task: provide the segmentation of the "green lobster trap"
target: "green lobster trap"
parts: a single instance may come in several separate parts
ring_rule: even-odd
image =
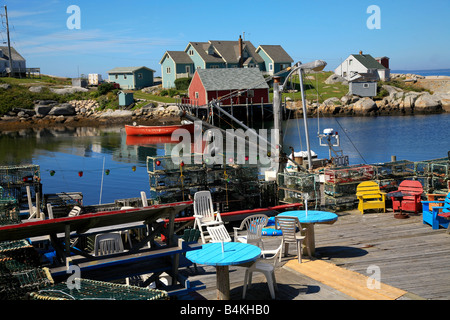
[[[4,188],[0,187],[0,225],[14,224],[19,223],[21,222],[20,217],[20,212],[18,203],[16,199],[14,198],[8,197],[4,197],[3,194],[3,189]]]
[[[114,283],[104,282],[87,279],[73,279],[72,285],[68,287],[67,283],[60,283],[43,289],[30,294],[30,298],[36,300],[168,300],[168,293],[162,290],[138,287]]]
[[[35,197],[36,193],[42,193],[42,189],[40,171],[40,166],[31,164],[28,165],[0,166],[0,185],[3,189],[3,196],[5,196],[17,199],[19,207],[23,204],[27,205],[27,187],[29,187],[31,197]]]

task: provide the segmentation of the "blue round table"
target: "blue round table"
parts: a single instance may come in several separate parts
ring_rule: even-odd
[[[222,243],[209,243],[202,245],[201,249],[186,252],[186,258],[194,263],[213,266],[216,267],[217,293],[217,300],[229,300],[230,296],[229,269],[229,265],[244,265],[242,264],[253,262],[261,256],[261,250],[259,247],[249,244],[237,242],[224,242],[223,245],[224,250],[222,252]]]
[[[309,210],[307,212],[304,210],[297,210],[293,211],[287,211],[279,214],[278,216],[288,216],[297,217],[300,223],[306,227],[307,231],[306,230],[305,244],[309,249],[312,255],[316,254],[315,253],[314,224],[332,224],[337,221],[338,217],[335,213],[325,211]]]

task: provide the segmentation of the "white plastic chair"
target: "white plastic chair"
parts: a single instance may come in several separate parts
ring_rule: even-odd
[[[68,217],[72,217],[79,216],[81,212],[82,209],[78,206],[74,206],[70,212],[69,211]]]
[[[94,251],[94,256],[100,256],[124,252],[124,248],[121,236],[121,234],[113,232],[111,233],[97,234],[95,238]],[[126,284],[130,286],[130,278],[126,277]]]
[[[247,290],[247,286],[250,288],[252,280],[252,276],[254,272],[259,272],[265,275],[271,296],[272,299],[275,299],[275,293],[278,289],[275,275],[275,271],[278,263],[278,258],[281,254],[283,244],[282,242],[277,249],[273,250],[266,250],[262,251],[262,255],[266,258],[259,259],[251,266],[247,268],[245,272],[243,294],[243,299],[245,299],[246,294]]]
[[[195,193],[194,198],[194,216],[195,220],[194,224],[194,228],[198,227],[200,231],[202,242],[206,244],[205,236],[203,231],[203,227],[213,226],[217,226],[223,224],[221,217],[219,212],[213,210],[213,206],[212,199],[210,191],[200,191]]]
[[[231,242],[231,238],[225,226],[223,224],[218,226],[212,227],[207,227],[207,230],[210,236],[211,237],[210,242]]]
[[[298,255],[298,262],[301,263],[302,261],[302,243],[305,238],[306,237],[301,234],[306,232],[306,228],[302,228],[302,227],[297,217],[281,216],[283,217],[275,216],[275,227],[282,230],[282,248],[284,244],[284,250],[285,256],[288,251],[289,244],[292,243],[296,244],[297,251]],[[308,246],[308,253],[311,258],[310,249]],[[280,262],[282,256],[280,253],[279,258]]]
[[[262,230],[267,224],[269,219],[267,215],[261,214],[256,214],[258,215],[253,215],[245,218],[242,222],[239,228],[234,227],[234,241],[245,243],[254,244],[261,247],[264,251],[264,248],[262,238]]]
[[[103,234],[97,234],[95,238],[94,251],[94,256],[100,256],[117,253],[123,252],[124,248],[122,240],[120,233],[105,233]]]

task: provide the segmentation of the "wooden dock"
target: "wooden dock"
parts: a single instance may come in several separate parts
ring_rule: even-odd
[[[296,260],[296,250],[292,248],[289,256],[284,257],[276,272],[278,287],[277,300],[404,300],[419,299],[446,300],[450,298],[450,274],[448,270],[450,263],[450,238],[445,229],[434,230],[429,226],[423,224],[421,215],[412,215],[407,219],[395,219],[391,208],[385,213],[367,213],[363,215],[356,210],[340,212],[338,221],[332,225],[315,225],[316,257],[311,261],[304,259],[301,266]],[[200,299],[214,300],[216,293],[216,276],[214,267],[200,266],[192,267],[182,271],[192,281],[201,281],[207,288],[179,299]],[[247,290],[247,300],[269,300],[270,296],[266,281],[262,274],[254,274],[252,287]],[[242,300],[244,267],[230,267],[231,300]],[[264,244],[268,249],[277,247],[281,241],[279,237],[267,237]],[[367,288],[376,284],[372,279],[379,274],[380,288]]]

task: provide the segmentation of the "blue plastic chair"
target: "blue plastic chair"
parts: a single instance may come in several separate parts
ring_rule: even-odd
[[[450,194],[449,192],[443,201],[422,201],[423,209],[422,216],[423,214],[423,223],[431,225],[432,229],[439,229],[440,226],[444,228],[449,228],[449,220],[443,217],[438,214],[450,214]],[[430,207],[430,204],[440,204],[443,206],[434,206]]]

